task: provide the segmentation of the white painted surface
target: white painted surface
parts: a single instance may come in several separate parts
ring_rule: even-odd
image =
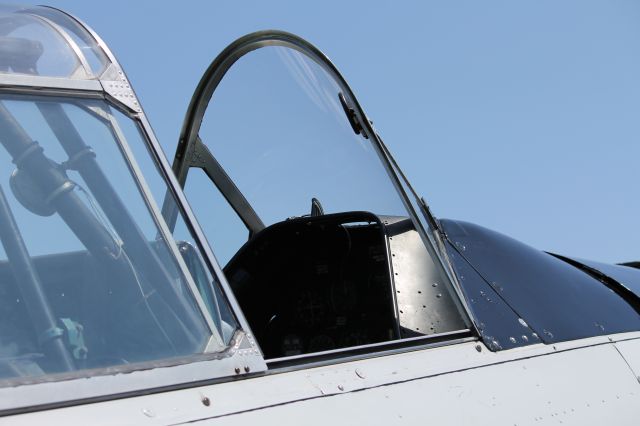
[[[0,424],[127,424],[146,425],[175,424],[201,420],[206,424],[248,424],[253,421],[268,424],[427,424],[521,425],[558,424],[640,424],[640,384],[614,344],[636,350],[640,345],[640,333],[628,333],[623,335],[592,338],[550,346],[538,345],[493,353],[483,347],[481,353],[476,350],[477,343],[472,342],[248,379],[189,389],[2,418]],[[202,404],[203,397],[209,398],[210,406]]]
[[[417,380],[392,386],[378,387],[365,391],[318,399],[208,421],[201,424],[244,425],[259,421],[268,422],[285,419],[287,424],[352,424],[375,425],[407,424],[438,425],[524,425],[547,424],[600,425],[609,423],[619,425],[637,425],[640,413],[640,387],[620,363],[619,356],[610,344],[586,350],[569,351],[553,355]],[[606,362],[609,367],[592,369],[587,367]]]
[[[635,339],[615,343],[617,348],[626,361],[633,372],[637,377],[640,383],[640,339]],[[640,418],[637,423],[640,424]]]

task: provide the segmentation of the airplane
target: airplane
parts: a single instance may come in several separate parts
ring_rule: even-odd
[[[342,75],[319,49],[294,34],[272,30],[251,33],[233,42],[216,57],[202,77],[186,113],[172,165],[167,160],[125,72],[100,37],[77,18],[51,7],[1,6],[0,16],[0,296],[0,424],[321,424],[493,424],[507,425],[637,423],[640,416],[640,264],[605,264],[544,252],[475,224],[435,217],[404,175]]]

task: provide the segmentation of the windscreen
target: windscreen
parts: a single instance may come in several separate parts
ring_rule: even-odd
[[[448,278],[426,247],[394,181],[388,161],[363,123],[364,118],[351,92],[331,64],[302,41],[270,45],[293,36],[275,32],[272,40],[263,39],[251,46],[245,37],[236,43],[245,54],[229,65],[240,53],[231,47],[215,60],[201,82],[190,107],[174,165],[180,179],[184,179],[185,192],[223,268],[223,272],[266,359],[280,359],[458,331],[466,329]]]
[[[80,370],[135,365],[142,362],[168,359],[224,348],[235,325],[232,317],[221,318],[220,294],[187,230],[185,240],[176,240],[169,232],[131,154],[132,146],[142,155],[147,155],[141,134],[129,118],[113,109],[105,101],[64,98],[2,95],[0,102],[0,383]]]
[[[342,91],[334,80],[318,63],[292,48],[272,46],[256,50],[240,58],[226,74],[213,94],[200,128],[200,137],[266,226],[292,218],[311,214],[312,200],[316,199],[325,214],[352,211],[367,211],[382,215],[407,216],[406,211],[371,141],[355,133],[344,109],[350,107],[350,101],[341,102]],[[229,207],[224,198],[213,189],[202,174],[193,169],[188,176],[185,191],[198,216],[209,218],[201,223],[223,265],[247,239],[248,233],[240,221],[230,219]]]

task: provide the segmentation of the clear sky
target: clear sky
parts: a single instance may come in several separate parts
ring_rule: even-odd
[[[305,2],[283,1],[200,2],[117,1],[101,2],[53,1],[46,3],[67,10],[93,27],[108,43],[124,67],[170,160],[173,155],[182,121],[193,90],[210,61],[230,42],[247,32],[274,27],[299,34],[322,49],[340,69],[416,189],[423,194],[437,216],[475,222],[514,237],[543,250],[610,262],[640,260],[640,200],[638,188],[640,169],[640,1],[525,1]]]

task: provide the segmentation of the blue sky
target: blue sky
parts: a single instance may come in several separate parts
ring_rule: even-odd
[[[109,44],[124,67],[168,156],[172,157],[186,108],[197,82],[211,60],[229,43],[245,33],[271,27],[297,33],[321,48],[341,70],[416,189],[423,194],[437,216],[472,221],[512,236],[541,249],[608,262],[640,260],[640,241],[638,184],[640,175],[640,1],[430,2],[197,2],[185,1],[175,4],[148,1],[124,2],[51,1],[47,3],[67,10],[93,27]]]

